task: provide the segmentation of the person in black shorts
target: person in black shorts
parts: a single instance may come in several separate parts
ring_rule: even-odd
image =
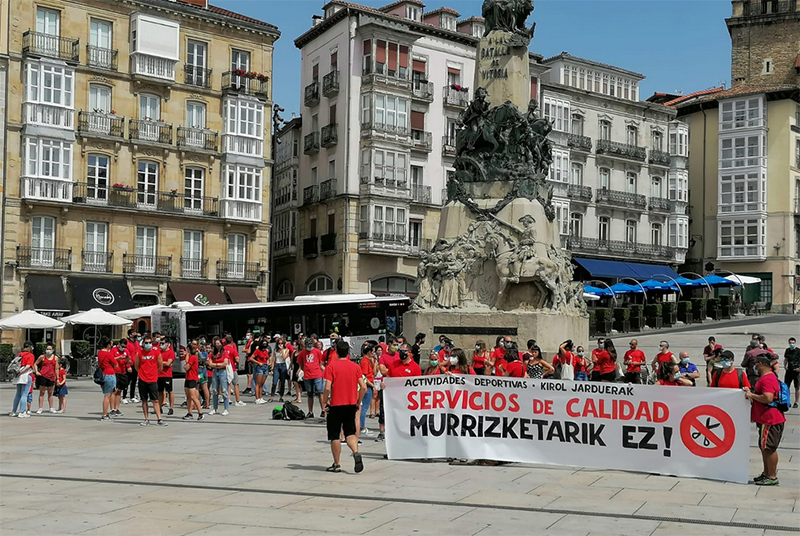
[[[784,365],[786,370],[785,374],[784,383],[791,389],[793,383],[795,388],[795,401],[792,407],[797,409],[800,398],[800,347],[797,347],[795,337],[788,338],[788,345],[784,355],[785,360]]]

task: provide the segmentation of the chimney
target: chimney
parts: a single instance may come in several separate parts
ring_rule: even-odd
[[[314,27],[318,25],[323,19],[323,17],[319,15],[313,15],[312,18],[312,27]]]

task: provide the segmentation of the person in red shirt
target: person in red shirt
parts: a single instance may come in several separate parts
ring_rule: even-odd
[[[762,474],[754,479],[755,485],[770,486],[775,486],[779,484],[777,476],[778,455],[777,450],[781,441],[786,419],[783,413],[773,404],[780,394],[780,385],[778,377],[774,372],[771,355],[761,355],[755,359],[755,367],[759,377],[753,391],[745,390],[745,397],[751,401],[751,421],[756,423],[759,432],[758,445],[762,454],[763,470]]]
[[[463,350],[459,348],[453,349],[449,359],[450,364],[449,373],[451,374],[476,375],[476,372],[473,367],[469,365],[466,354]]]
[[[366,419],[374,395],[375,379],[375,374],[377,367],[377,363],[375,359],[375,352],[376,346],[369,342],[365,342],[362,346],[361,350],[362,356],[359,364],[366,384],[366,388],[359,417],[359,434],[369,434],[370,432],[366,427]]]
[[[407,344],[405,344],[398,349],[399,360],[389,371],[389,377],[410,377],[421,376],[422,374],[420,367],[414,362],[413,357]]]
[[[253,352],[254,337],[252,331],[247,331],[245,335],[245,344],[243,350],[244,354],[247,358],[245,363],[246,377],[247,383],[243,394],[249,394],[255,391],[254,371],[255,367],[253,363],[249,358]],[[262,338],[263,337],[259,337],[259,343]]]
[[[258,347],[253,351],[248,360],[252,364],[251,369],[254,370],[255,382],[255,404],[263,404],[267,402],[262,398],[264,385],[270,370],[269,364],[270,360],[269,342],[263,339],[258,343]]]
[[[66,397],[68,393],[68,389],[66,385],[67,375],[66,366],[69,364],[63,356],[61,359],[61,367],[59,368],[56,386],[56,394],[58,398],[58,406],[57,413],[64,413],[66,409]]]
[[[651,365],[656,375],[660,377],[660,368],[663,363],[673,363],[677,364],[678,360],[673,353],[669,351],[669,345],[668,341],[663,340],[659,342],[660,350],[652,362]]]
[[[25,418],[30,417],[26,409],[28,394],[32,387],[32,376],[35,358],[32,352],[34,347],[32,342],[26,341],[23,346],[22,352],[18,356],[21,360],[19,370],[13,380],[15,385],[16,391],[10,416],[16,416],[19,418]]]
[[[527,376],[525,364],[519,358],[513,359],[512,355],[512,360],[507,362],[505,368],[504,375],[507,376],[519,378],[523,378]]]
[[[111,352],[112,342],[109,338],[104,336],[100,339],[99,346],[101,348],[98,352],[98,367],[102,373],[104,381],[102,385],[103,398],[102,407],[102,421],[111,421],[109,413],[110,400],[116,388],[116,377],[115,373],[116,367],[116,361]]]
[[[392,344],[380,355],[378,361],[379,369],[384,376],[389,375],[389,370],[398,364],[401,359],[398,352],[399,346]],[[394,343],[393,338],[389,339]]]
[[[600,374],[600,370],[597,366],[597,357],[600,352],[604,351],[604,347],[605,339],[600,337],[597,342],[598,343],[597,348],[594,348],[591,353],[591,370],[590,381],[601,381]]]
[[[473,353],[472,365],[475,371],[476,375],[484,375],[485,373],[486,361],[490,354],[486,346],[486,343],[482,340],[478,340],[475,345],[475,349]]]
[[[184,352],[183,366],[186,376],[185,375],[184,387],[187,400],[187,414],[181,419],[188,420],[193,420],[192,410],[196,407],[198,414],[198,421],[204,419],[198,391],[200,375],[199,374],[199,346],[197,340],[191,340],[188,350]]]
[[[603,343],[604,347],[603,350],[597,353],[593,373],[595,369],[599,374],[600,381],[605,382],[614,382],[616,379],[616,367],[617,353],[614,345],[612,339],[605,339]]]
[[[127,339],[120,339],[117,344],[112,347],[111,354],[115,361],[116,390],[111,400],[111,409],[109,414],[119,417],[124,415],[119,408],[123,400],[124,393],[127,391],[131,364],[126,353]]]
[[[229,388],[226,368],[229,363],[230,359],[228,351],[223,345],[223,340],[218,337],[214,337],[212,341],[212,348],[207,359],[207,367],[212,370],[212,387],[211,387],[213,407],[209,413],[211,415],[217,415],[220,394],[223,397],[224,409],[220,415],[225,416],[229,415]]]
[[[557,368],[560,364],[561,368],[561,379],[574,380],[577,366],[578,359],[572,351],[574,347],[574,344],[572,340],[567,340],[560,345],[558,353],[553,360],[553,367]],[[565,366],[572,368],[571,375],[567,372],[569,368],[565,370]]]
[[[641,367],[646,364],[646,356],[638,347],[638,340],[634,339],[630,341],[630,349],[626,351],[623,362],[626,367],[625,381],[629,383],[638,384],[642,383],[641,372]]]
[[[137,357],[141,351],[141,346],[142,336],[133,329],[129,329],[127,333],[127,343],[126,350],[130,365],[134,364]],[[130,390],[127,398],[125,398],[125,392],[122,393],[125,400],[129,403],[133,402],[135,403],[140,401],[136,393],[138,374],[135,366],[131,366],[129,373],[128,383]]]
[[[656,384],[664,386],[693,386],[691,380],[683,377],[678,364],[674,363],[666,362],[660,366],[660,377]]]
[[[747,376],[744,371],[735,367],[735,355],[730,351],[724,350],[719,353],[720,363],[723,368],[714,368],[711,373],[711,377],[709,387],[734,388],[742,389],[746,388],[750,389],[752,387]]]
[[[159,403],[163,411],[166,402],[168,399],[168,411],[167,415],[174,415],[173,366],[175,358],[175,352],[173,347],[165,338],[162,334],[155,334],[155,343],[161,352],[162,364],[158,374]]]
[[[238,406],[244,406],[247,404],[241,400],[241,395],[238,381],[239,377],[238,373],[239,367],[239,358],[240,358],[237,345],[233,339],[231,334],[227,333],[225,336],[225,348],[228,353],[230,362],[234,372],[232,381],[228,388],[229,399],[232,389],[236,401],[233,405]]]
[[[153,345],[153,340],[149,335],[143,338],[142,350],[139,353],[135,361],[135,366],[138,373],[138,383],[139,395],[141,399],[144,417],[144,421],[139,425],[144,426],[150,425],[148,409],[148,402],[152,401],[153,405],[153,409],[159,426],[167,426],[166,422],[162,421],[161,409],[158,400],[158,372],[162,369],[163,364],[160,350]]]
[[[39,389],[39,407],[37,414],[43,413],[43,405],[45,393],[47,394],[50,413],[56,413],[56,409],[53,405],[53,393],[57,377],[59,366],[58,358],[55,354],[55,347],[51,342],[46,345],[45,353],[39,356],[34,364],[34,372],[36,376],[36,385]]]
[[[305,342],[305,349],[298,354],[298,363],[302,368],[304,381],[304,385],[308,400],[308,412],[306,418],[313,418],[314,402],[315,396],[319,401],[323,419],[324,417],[324,405],[322,405],[322,394],[325,385],[321,366],[322,358],[322,354],[314,345],[312,340],[309,337]]]
[[[336,348],[336,343],[340,336],[336,333],[330,333],[330,346],[323,351],[322,366],[323,371],[326,366],[337,359]]]
[[[323,407],[329,406],[326,424],[328,439],[331,443],[331,450],[333,458],[333,464],[326,470],[330,472],[341,472],[340,458],[341,452],[341,436],[344,435],[347,444],[353,454],[354,460],[354,471],[359,474],[364,468],[362,458],[358,451],[358,436],[356,428],[356,417],[367,389],[361,367],[349,359],[350,346],[344,341],[336,341],[336,351],[338,359],[326,367],[324,379],[325,384],[321,400]]]

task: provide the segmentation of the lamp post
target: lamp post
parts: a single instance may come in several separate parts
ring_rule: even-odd
[[[598,280],[589,280],[588,283],[598,283],[606,288],[611,292],[612,296],[611,296],[615,306],[616,306],[617,302],[616,297],[616,292],[606,283],[602,281]]]
[[[632,278],[626,277],[620,278],[620,281],[627,280],[628,280],[632,281],[641,288],[643,292],[644,300],[645,304],[647,303],[647,299],[646,290],[639,281]]]
[[[683,297],[682,291],[680,286],[677,281],[673,278],[665,274],[657,274],[652,277],[652,279],[659,281],[658,277],[662,277],[666,278],[676,284],[680,297]]]

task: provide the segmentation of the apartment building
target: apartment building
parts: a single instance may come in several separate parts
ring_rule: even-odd
[[[682,264],[688,247],[688,217],[686,213],[688,197],[688,125],[676,119],[676,111],[662,105],[639,100],[639,83],[645,78],[641,74],[562,53],[530,67],[546,68],[541,76],[542,112],[552,123],[553,161],[548,178],[554,189],[554,202],[563,247],[570,250],[580,266],[586,268],[581,258],[619,260],[668,265]]]
[[[654,96],[677,110],[678,118],[690,127],[689,176],[691,239],[686,264],[688,269],[698,272],[714,270],[758,277],[762,281],[749,300],[763,303],[774,312],[791,313],[800,309],[800,86],[800,6],[794,1],[736,1],[732,2],[732,16],[726,20],[732,41],[732,87],[706,90],[682,96],[664,95]]]
[[[415,280],[420,252],[430,248],[438,232],[440,210],[445,197],[446,178],[453,165],[458,117],[471,99],[477,41],[483,33],[483,20],[473,16],[459,21],[460,13],[446,7],[427,12],[418,0],[402,0],[377,9],[337,0],[325,4],[322,16],[314,17],[313,26],[294,42],[302,54],[302,124],[290,129],[291,143],[282,144],[280,151],[294,149],[297,134],[303,136],[298,148],[297,181],[283,198],[292,208],[274,222],[275,229],[274,297],[284,299],[303,294],[330,293],[416,294]],[[288,228],[292,237],[284,238]]]
[[[15,16],[10,33],[6,169],[2,259],[3,272],[2,316],[28,308],[55,316],[99,306],[111,311],[184,299],[199,304],[265,300],[269,249],[270,117],[273,44],[280,34],[275,26],[194,0],[167,2],[157,0],[101,1],[84,0],[10,1]]]

